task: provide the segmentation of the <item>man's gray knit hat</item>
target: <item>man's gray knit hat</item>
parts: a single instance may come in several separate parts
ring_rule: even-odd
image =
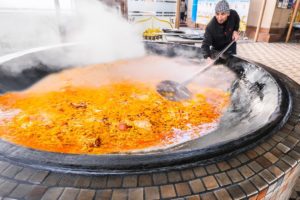
[[[230,8],[228,2],[226,0],[222,0],[220,1],[216,4],[215,11],[216,13],[223,12],[229,12],[230,10]]]

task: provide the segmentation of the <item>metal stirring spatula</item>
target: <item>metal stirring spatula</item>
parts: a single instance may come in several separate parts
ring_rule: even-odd
[[[187,85],[196,77],[204,71],[213,65],[235,41],[234,39],[230,44],[229,44],[210,62],[195,73],[190,77],[181,83],[175,81],[169,80],[165,80],[160,82],[156,87],[157,92],[162,96],[167,99],[171,101],[178,101],[182,100],[189,99],[191,98],[192,94],[188,89],[186,86]]]

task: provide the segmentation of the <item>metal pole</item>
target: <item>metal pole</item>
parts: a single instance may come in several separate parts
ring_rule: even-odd
[[[291,20],[288,31],[287,35],[286,40],[285,42],[287,43],[289,41],[291,34],[293,26],[296,16],[296,14],[297,14],[300,2],[300,0],[297,0],[295,7],[293,11],[292,19]]]
[[[259,33],[261,26],[264,13],[267,0],[263,0],[262,7],[260,11],[259,19],[258,22],[255,35],[254,40],[254,42],[257,42]]]
[[[57,22],[58,30],[60,36],[61,42],[64,42],[65,31],[64,28],[61,23],[61,10],[59,0],[54,0],[55,4],[56,18]]]
[[[181,0],[177,0],[176,15],[175,24],[175,28],[177,28],[177,30],[180,26],[180,8]]]

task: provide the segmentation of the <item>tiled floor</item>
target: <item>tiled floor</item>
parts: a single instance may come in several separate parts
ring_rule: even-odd
[[[300,43],[254,43],[250,42],[248,43],[242,43],[238,44],[238,55],[266,65],[275,69],[287,75],[298,83],[300,84]],[[295,199],[300,200],[300,178],[298,178],[292,194],[290,200]]]
[[[254,43],[250,42],[248,43],[242,43],[238,44],[238,55],[266,65],[275,69],[287,75],[298,83],[300,84],[300,43]]]

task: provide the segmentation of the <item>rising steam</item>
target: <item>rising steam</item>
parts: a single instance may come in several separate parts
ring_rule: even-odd
[[[77,42],[84,43],[84,45],[76,48],[66,48],[45,53],[40,53],[33,56],[24,58],[21,62],[10,64],[9,66],[4,64],[5,70],[14,73],[35,65],[40,62],[52,67],[81,65],[92,63],[102,63],[127,58],[139,57],[145,54],[145,50],[141,41],[141,37],[131,24],[124,19],[113,9],[96,0],[76,0],[75,8],[71,11],[61,13],[59,21],[54,12],[43,12],[33,11],[27,12],[23,11],[1,12],[0,23],[1,23],[0,34],[0,54],[6,54],[8,53],[40,46],[55,44],[63,42]]]

